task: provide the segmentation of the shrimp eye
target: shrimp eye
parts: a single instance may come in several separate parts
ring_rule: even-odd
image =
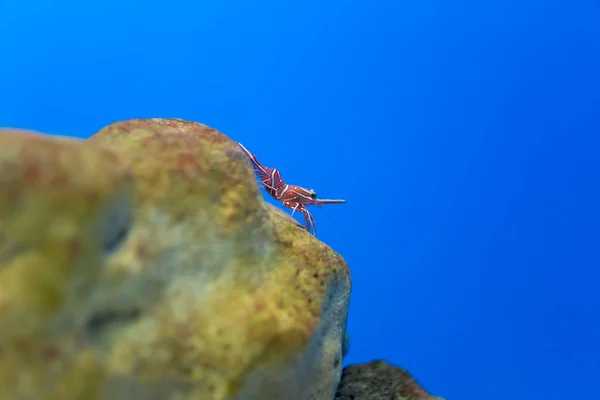
[[[310,194],[311,199],[313,199],[313,200],[317,198],[317,195],[315,191],[311,191]]]

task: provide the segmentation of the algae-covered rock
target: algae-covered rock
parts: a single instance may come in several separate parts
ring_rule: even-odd
[[[344,368],[341,380],[338,389],[336,393],[335,400],[444,400],[438,397],[433,397],[424,390],[406,370],[394,366],[382,360],[377,360],[367,363],[350,365]]]
[[[202,124],[174,119],[129,120],[110,125],[85,141],[12,131],[0,131],[0,380],[0,399],[327,399],[333,399],[340,376],[351,280],[346,264],[340,256],[301,227],[295,220],[264,202],[250,164],[233,140]]]

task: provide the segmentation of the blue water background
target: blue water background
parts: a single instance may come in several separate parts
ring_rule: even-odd
[[[429,391],[450,400],[558,399],[600,399],[600,186],[600,2],[582,0],[422,1],[264,1],[0,0],[0,125],[84,137],[115,121],[138,117],[177,117],[206,123],[252,149],[266,165],[279,168],[287,182],[314,188],[323,197],[346,199],[349,203],[314,209],[319,238],[341,253],[350,265],[353,284],[349,329],[352,344],[345,364],[382,358],[409,369]]]

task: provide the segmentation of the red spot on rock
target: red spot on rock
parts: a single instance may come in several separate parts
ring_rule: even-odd
[[[50,181],[51,184],[58,187],[63,187],[68,185],[69,181],[69,180],[68,176],[64,173],[56,173],[58,174],[54,175]]]
[[[48,362],[52,362],[55,361],[59,354],[58,349],[54,346],[50,345],[45,347],[42,350],[42,356],[44,360]]]
[[[193,155],[189,153],[179,154],[177,161],[179,166],[184,166],[194,164],[196,163],[196,157]]]
[[[79,245],[75,240],[71,240],[69,243],[68,248],[68,256],[70,260],[77,258],[79,254],[79,249],[80,251]]]
[[[29,183],[33,183],[37,181],[39,181],[41,174],[41,170],[38,164],[34,162],[26,162],[22,170],[22,175],[25,181]]]

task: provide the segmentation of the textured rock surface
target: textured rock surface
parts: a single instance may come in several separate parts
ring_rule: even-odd
[[[430,396],[409,374],[407,371],[389,364],[381,360],[368,363],[351,365],[344,368],[342,376],[335,398],[337,400],[443,400],[442,398]]]
[[[128,120],[106,127],[85,142],[3,130],[0,134],[0,383],[0,399],[303,399],[332,399],[339,379],[351,282],[346,263],[338,254],[304,230],[291,218],[264,202],[247,158],[228,137],[204,125],[177,119]]]

